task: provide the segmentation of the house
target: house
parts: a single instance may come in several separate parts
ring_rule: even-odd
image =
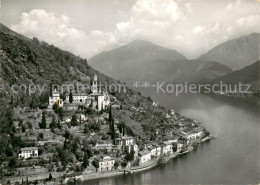
[[[82,120],[80,121],[86,121],[87,119],[87,118],[84,114],[80,114],[79,117],[78,121]]]
[[[21,152],[18,156],[19,159],[23,159],[32,158],[38,157],[38,148],[34,147],[24,147],[26,148],[22,148],[21,151]]]
[[[125,150],[129,153],[132,151],[134,151],[134,152],[137,157],[138,151],[138,145],[136,144],[133,144],[125,146]]]
[[[182,131],[182,132],[186,137],[188,140],[195,140],[199,138],[202,134],[204,132],[200,131]]]
[[[86,93],[72,93],[72,103],[83,104],[85,104],[88,97],[88,94]],[[68,93],[67,92],[65,102],[68,103],[69,103],[69,100],[70,94]]]
[[[66,124],[67,123],[71,122],[71,118],[66,118],[68,119],[65,119]]]
[[[147,147],[150,152],[152,157],[155,156],[156,156],[156,147],[153,145],[151,145]]]
[[[111,156],[107,156],[99,155],[101,156],[97,156],[94,160],[98,163],[98,170],[99,172],[106,171],[110,171],[114,169],[114,165],[115,161],[114,158],[110,157]]]
[[[172,154],[173,150],[172,152],[172,143],[169,141],[164,141],[163,143],[162,150],[162,154],[167,155]]]
[[[131,145],[135,143],[135,138],[130,136],[126,136],[122,137],[122,145],[125,146]]]
[[[141,165],[145,163],[146,162],[150,161],[151,159],[151,154],[149,150],[142,150],[144,151],[140,151],[138,154],[139,158],[140,158],[139,163],[139,165]]]
[[[95,150],[106,150],[111,151],[113,146],[113,144],[111,143],[96,143],[96,145],[92,148]]]
[[[134,144],[135,142],[135,138],[130,136],[124,136],[121,138],[116,138],[115,143],[117,144],[115,145],[125,146],[123,147]]]
[[[162,150],[160,145],[156,143],[154,143],[153,146],[156,150],[155,156],[160,156],[161,154],[161,150]]]

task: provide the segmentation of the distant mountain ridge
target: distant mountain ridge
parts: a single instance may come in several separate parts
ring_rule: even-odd
[[[233,72],[221,77],[217,78],[212,81],[212,83],[220,83],[222,80],[223,84],[233,85],[241,83],[244,84],[248,84],[251,86],[250,90],[251,90],[259,92],[260,90],[260,61],[256,61],[256,62],[239,70]]]
[[[206,61],[210,60],[219,62],[235,70],[241,69],[246,66],[252,64],[256,61],[260,59],[260,33],[251,33],[251,34],[227,41],[218,45],[204,54],[199,57],[198,60]]]
[[[169,82],[178,81],[186,81],[190,82],[203,80],[204,81],[212,80],[212,79],[231,72],[232,70],[224,65],[214,61],[188,60],[187,58],[177,51],[161,47],[146,41],[137,40],[128,44],[110,51],[103,52],[93,57],[89,61],[90,65],[103,73],[116,79],[119,79],[131,85],[135,81],[148,81],[152,82],[161,81]]]

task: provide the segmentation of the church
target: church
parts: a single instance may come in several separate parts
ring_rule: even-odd
[[[98,81],[97,76],[95,73],[91,87],[91,92],[90,94],[86,93],[81,93],[75,92],[71,93],[72,97],[72,102],[68,101],[70,100],[70,93],[67,93],[65,96],[64,102],[60,97],[60,96],[59,92],[55,90],[49,98],[49,104],[48,108],[51,109],[55,103],[60,107],[62,107],[64,103],[68,104],[70,103],[74,104],[90,106],[91,102],[94,106],[92,107],[96,107],[100,112],[103,109],[107,109],[110,103],[110,98],[108,93],[106,92],[102,92],[101,88],[98,88]]]

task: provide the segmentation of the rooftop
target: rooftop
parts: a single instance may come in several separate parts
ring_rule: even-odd
[[[25,151],[38,150],[38,148],[36,147],[24,147],[26,148],[21,148],[21,151]]]
[[[141,155],[141,156],[149,154],[151,152],[148,150],[142,150],[144,151],[139,151],[139,155]]]

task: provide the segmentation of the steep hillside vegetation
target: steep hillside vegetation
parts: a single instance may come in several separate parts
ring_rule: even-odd
[[[78,81],[84,83],[89,81],[88,76],[92,78],[94,74],[98,75],[99,82],[111,84],[123,84],[100,73],[92,68],[87,64],[87,60],[76,56],[68,52],[40,41],[36,38],[31,40],[12,31],[0,24],[0,43],[1,47],[0,54],[0,59],[1,63],[0,68],[0,80],[1,84],[0,95],[1,106],[0,117],[0,129],[1,133],[12,133],[12,122],[8,121],[12,114],[12,106],[19,106],[23,107],[28,106],[33,103],[36,107],[45,108],[48,104],[48,100],[50,84],[61,84]],[[141,94],[127,88],[126,91],[121,90],[120,92],[111,92],[122,105],[133,106],[141,106],[144,108],[148,108],[152,102],[141,95]],[[27,91],[23,93],[16,94],[11,91],[11,86],[14,84],[18,85],[23,84],[27,85],[33,83],[36,85],[41,85],[45,84],[48,86],[42,94],[37,94],[29,95]],[[131,120],[129,127],[135,133],[143,134],[141,123],[134,120],[126,115],[122,115],[121,111],[118,111],[118,117],[124,118],[126,120]],[[157,108],[153,111],[162,111],[165,109]]]

